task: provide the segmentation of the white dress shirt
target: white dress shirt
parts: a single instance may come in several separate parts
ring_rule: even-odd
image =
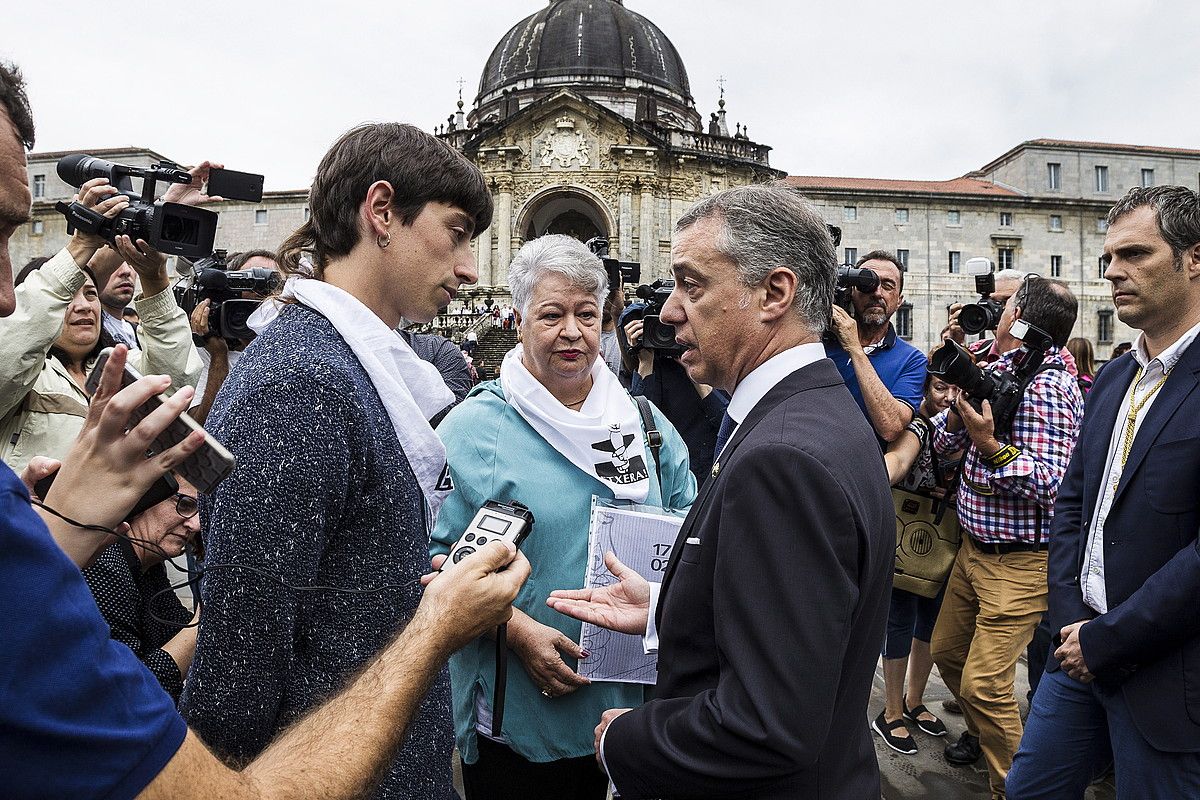
[[[1123,471],[1120,454],[1128,423],[1128,415],[1135,395],[1139,401],[1146,398],[1135,419],[1133,429],[1134,441],[1162,387],[1146,396],[1173,368],[1200,332],[1200,323],[1190,329],[1152,360],[1146,350],[1144,334],[1140,334],[1131,353],[1142,369],[1140,381],[1127,389],[1117,415],[1109,446],[1100,497],[1092,516],[1088,541],[1080,577],[1083,601],[1100,615],[1108,612],[1106,592],[1104,556],[1104,529]]]

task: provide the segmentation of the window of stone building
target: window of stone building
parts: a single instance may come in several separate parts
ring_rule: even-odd
[[[999,217],[999,223],[1000,227],[1013,227],[1013,214],[1010,212],[1000,212]]]
[[[255,212],[255,225],[266,225],[268,220],[268,212],[264,209],[257,209]]]
[[[1100,343],[1111,343],[1113,340],[1113,309],[1102,309],[1097,312],[1097,341]]]
[[[1061,190],[1061,164],[1051,162],[1047,164],[1048,172],[1048,190]]]
[[[1011,247],[1000,247],[998,250],[998,257],[997,262],[999,270],[1008,269],[1015,269],[1016,265],[1015,258],[1015,249]]]
[[[1108,229],[1108,223],[1106,217],[1097,218],[1096,227],[1097,233],[1106,233]]]
[[[46,178],[45,174],[33,175],[32,197],[36,199],[45,197]]]
[[[303,218],[305,221],[309,220],[311,214],[310,209],[307,205],[303,209]]]
[[[909,303],[903,303],[897,310],[894,320],[894,324],[897,336],[906,340],[911,340],[913,335],[912,330],[912,305]]]
[[[959,210],[949,210],[947,213],[947,225],[954,226],[961,225],[961,215]]]
[[[857,221],[858,216],[857,207],[855,206],[844,206],[843,211],[843,220],[849,222]]]
[[[1050,258],[1050,277],[1055,278],[1061,277],[1062,271],[1062,265],[1063,257],[1060,255],[1052,255]]]
[[[909,249],[898,249],[896,252],[897,257],[904,269],[907,270],[909,263]]]
[[[846,247],[844,250],[844,264],[852,265],[857,262],[858,252],[857,248]]]
[[[895,220],[896,224],[907,224],[909,221],[909,209],[905,208],[897,208],[895,211]]]
[[[948,251],[948,270],[950,274],[959,274],[961,270],[961,251]]]
[[[1095,190],[1099,193],[1107,193],[1109,190],[1109,182],[1108,167],[1103,165],[1097,165],[1095,168]]]
[[[1050,215],[1049,220],[1049,230],[1054,231],[1063,231],[1062,220],[1062,215]]]
[[[1155,170],[1152,168],[1143,168],[1141,171],[1141,183],[1142,187],[1153,187],[1155,184]]]
[[[44,231],[44,222],[41,220],[34,220],[31,225],[32,233],[34,235],[42,235]]]

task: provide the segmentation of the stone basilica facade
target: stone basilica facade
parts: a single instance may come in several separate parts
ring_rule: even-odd
[[[476,241],[481,285],[502,286],[511,255],[524,241],[548,233],[566,233],[585,240],[595,236],[608,237],[613,255],[641,262],[645,279],[667,273],[670,235],[675,222],[697,199],[727,187],[784,177],[768,163],[769,147],[751,142],[739,126],[731,136],[725,117],[724,100],[705,126],[695,106],[683,61],[667,37],[651,22],[616,0],[555,0],[505,33],[486,62],[472,110],[465,114],[461,98],[458,111],[438,133],[480,166],[494,192],[496,211],[491,228]]]
[[[644,282],[669,274],[670,237],[675,222],[696,200],[726,188],[782,178],[813,200],[828,222],[843,228],[842,260],[879,248],[897,252],[908,268],[904,306],[895,319],[900,334],[925,350],[935,343],[950,302],[973,300],[973,282],[962,269],[973,256],[1068,282],[1081,301],[1075,334],[1091,339],[1104,359],[1114,343],[1131,339],[1133,333],[1116,319],[1100,268],[1106,210],[1132,186],[1163,183],[1200,187],[1200,150],[1038,139],[1022,143],[970,174],[938,182],[790,175],[770,164],[770,147],[752,141],[741,124],[728,125],[723,94],[718,109],[705,117],[696,108],[682,57],[659,27],[618,0],[552,0],[505,32],[487,59],[470,109],[460,96],[457,110],[434,132],[481,167],[496,201],[493,224],[474,241],[480,278],[476,294],[503,294],[507,267],[522,242],[549,233],[607,237],[614,257],[641,262]],[[227,250],[273,249],[307,217],[307,189],[266,192],[261,204],[221,203],[217,245]],[[54,172],[62,152],[29,154],[29,178],[34,197],[33,220],[11,239],[14,263],[55,252],[66,242],[63,220],[52,205],[74,193]],[[146,165],[163,157],[145,148],[98,150],[78,149],[116,162]]]

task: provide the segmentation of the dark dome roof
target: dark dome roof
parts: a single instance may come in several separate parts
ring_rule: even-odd
[[[625,79],[635,79],[663,88],[685,102],[690,102],[691,94],[685,67],[674,46],[658,27],[644,17],[625,8],[619,0],[555,0],[546,7],[515,25],[501,40],[488,59],[480,82],[479,99],[486,99],[496,91],[532,80],[535,85],[562,83],[567,76],[583,77],[571,83],[588,83],[590,78],[602,85],[624,84]]]

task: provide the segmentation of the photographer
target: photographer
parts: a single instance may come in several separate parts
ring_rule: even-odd
[[[195,379],[200,363],[187,333],[185,314],[177,307],[167,285],[165,258],[140,240],[135,244],[126,237],[117,237],[114,250],[106,246],[104,240],[77,230],[66,247],[39,267],[23,269],[16,282],[16,313],[0,321],[0,458],[18,471],[36,454],[61,459],[80,430],[89,400],[84,388],[87,372],[103,344],[97,293],[124,260],[142,273],[146,297],[136,299],[146,342],[146,351],[131,353],[131,362],[141,373],[170,375],[176,389]],[[80,203],[112,218],[129,203],[102,179],[92,179],[81,188]]]
[[[836,365],[853,397],[882,441],[891,442],[898,438],[912,419],[914,411],[921,402],[926,370],[926,357],[920,350],[897,336],[891,320],[903,301],[904,268],[896,256],[885,251],[872,251],[858,260],[855,267],[869,269],[878,274],[879,282],[873,293],[851,288],[851,299],[854,317],[839,306],[834,305],[832,329],[837,341],[826,340],[826,352]]]
[[[994,795],[1003,796],[1005,778],[1021,737],[1022,725],[1013,691],[1016,664],[1046,609],[1046,562],[1050,522],[1058,489],[1077,437],[1084,404],[1076,381],[1066,370],[1059,352],[1069,336],[1077,315],[1077,301],[1065,283],[1028,275],[1005,304],[996,331],[995,348],[1003,353],[990,369],[994,375],[1015,370],[1018,364],[1041,363],[1017,390],[1015,413],[1009,417],[1002,406],[996,412],[1012,421],[1008,430],[995,428],[992,402],[984,399],[977,408],[964,390],[950,409],[933,418],[934,446],[942,455],[966,448],[956,506],[964,536],[946,587],[943,606],[933,633],[930,650],[944,680],[961,705],[968,729],[957,742],[946,747],[946,759],[954,764],[971,764],[984,754]],[[1034,353],[1014,336],[1014,325],[1020,321],[1044,331],[1050,344],[1043,353]],[[1037,342],[1037,331],[1029,330],[1022,335]]]
[[[195,306],[190,315],[191,329],[203,366],[196,386],[197,392],[194,404],[188,413],[198,422],[204,424],[218,392],[228,376],[230,371],[252,339],[240,339],[229,340],[212,331],[210,323],[212,300],[206,299]],[[279,273],[274,251],[257,249],[234,254],[228,257],[225,269],[230,272],[257,268],[266,269]],[[242,293],[242,299],[262,301],[266,296],[247,291]]]
[[[643,315],[647,306],[643,304],[633,304],[619,317],[625,339],[629,346],[624,355],[626,361],[635,362],[629,389],[631,395],[645,397],[658,407],[679,433],[688,448],[690,469],[699,484],[710,474],[715,455],[714,451],[721,422],[729,403],[729,397],[724,391],[714,391],[710,385],[694,383],[674,353],[665,353],[643,344]]]

